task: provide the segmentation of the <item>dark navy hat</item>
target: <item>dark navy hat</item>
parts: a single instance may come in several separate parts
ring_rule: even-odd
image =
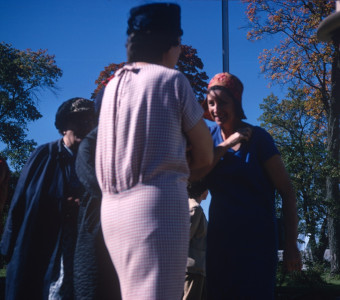
[[[62,131],[67,130],[68,122],[72,120],[76,119],[81,115],[85,115],[89,117],[94,116],[94,102],[90,100],[84,98],[78,97],[74,97],[62,103],[58,109],[56,114],[55,121],[55,127],[59,130],[57,131]]]
[[[181,26],[180,12],[180,8],[177,4],[169,3],[152,3],[132,8],[130,11],[130,16],[128,22],[128,27],[127,34],[129,35],[132,33],[161,33],[175,35],[180,37],[183,33]]]

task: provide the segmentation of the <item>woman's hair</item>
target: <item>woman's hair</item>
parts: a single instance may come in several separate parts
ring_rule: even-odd
[[[139,32],[137,33],[131,33],[128,38],[126,45],[128,62],[139,62],[158,63],[162,60],[163,54],[167,52],[173,46],[179,46],[179,36],[175,35],[169,35],[159,32],[160,33],[155,32],[151,33]]]

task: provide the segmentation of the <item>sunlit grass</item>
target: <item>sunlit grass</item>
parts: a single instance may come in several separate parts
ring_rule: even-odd
[[[325,274],[323,275],[322,276],[322,277],[327,283],[332,285],[336,285],[340,287],[340,275],[334,276],[330,276],[329,274]]]
[[[0,269],[0,278],[3,277],[7,276],[6,275],[6,269]]]

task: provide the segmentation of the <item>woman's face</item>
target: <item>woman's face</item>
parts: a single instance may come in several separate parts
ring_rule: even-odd
[[[207,96],[207,101],[208,109],[212,119],[220,126],[228,124],[232,125],[234,121],[238,120],[235,111],[235,107],[234,100],[225,92],[221,90],[211,90]]]
[[[82,140],[94,127],[95,126],[93,118],[89,117],[81,117],[80,119],[73,121],[69,122],[67,127],[68,129],[64,131],[63,135],[63,139],[66,146],[72,149],[76,149]]]
[[[64,143],[68,148],[72,149],[76,149],[78,145],[79,145],[82,140],[82,138],[77,136],[77,135],[73,130],[69,129],[65,131],[64,130],[64,134],[63,139]]]

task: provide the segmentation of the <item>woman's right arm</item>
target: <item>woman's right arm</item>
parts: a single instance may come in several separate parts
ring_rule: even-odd
[[[240,130],[231,135],[225,140],[213,149],[213,156],[212,163],[203,167],[196,169],[191,169],[191,174],[189,180],[193,182],[201,179],[205,176],[216,166],[219,161],[226,153],[228,149],[234,146],[244,140],[248,141],[251,135],[251,129],[247,127]]]
[[[192,172],[199,169],[206,168],[210,166],[213,160],[213,142],[208,128],[203,119],[200,119],[196,125],[186,133],[190,146],[190,154],[189,167]]]

